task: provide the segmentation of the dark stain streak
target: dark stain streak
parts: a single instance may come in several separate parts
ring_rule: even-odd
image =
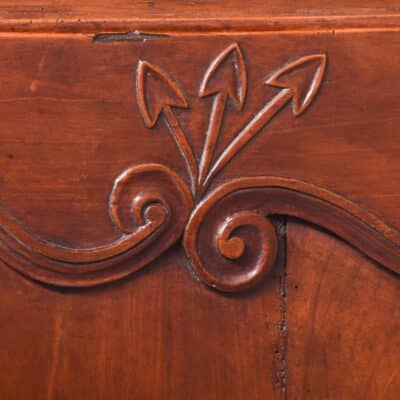
[[[93,43],[101,43],[124,42],[143,42],[147,40],[161,39],[169,37],[169,35],[165,34],[144,33],[137,30],[133,30],[125,33],[108,33],[96,34],[93,38]]]
[[[280,344],[275,355],[277,358],[278,363],[276,373],[277,382],[281,391],[280,400],[287,400],[287,350],[288,340],[287,317],[286,318],[287,310],[287,261],[286,257],[287,249],[287,218],[281,215],[276,221],[276,227],[280,246],[279,250],[281,255],[282,270],[279,283],[278,294],[281,301],[280,312],[280,319],[276,326],[280,332]]]

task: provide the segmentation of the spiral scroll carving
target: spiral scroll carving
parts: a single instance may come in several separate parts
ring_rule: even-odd
[[[143,267],[169,247],[180,237],[188,219],[192,208],[192,200],[189,190],[180,177],[167,167],[157,164],[146,164],[129,168],[116,179],[110,198],[110,215],[121,235],[112,242],[90,248],[73,248],[61,246],[45,240],[30,232],[18,221],[3,209],[0,209],[1,237],[1,258],[9,265],[20,272],[36,280],[62,286],[89,286],[117,279]]]
[[[269,272],[275,260],[277,251],[277,236],[275,230],[268,217],[274,215],[286,215],[300,218],[325,228],[343,239],[383,266],[399,274],[400,270],[400,234],[355,204],[333,193],[308,183],[292,179],[273,177],[255,177],[238,179],[220,186],[199,204],[193,212],[185,231],[184,242],[185,249],[195,275],[206,284],[221,291],[241,291],[255,284]]]
[[[275,229],[269,220],[257,212],[241,210],[233,213],[229,210],[224,213],[220,213],[220,208],[217,204],[215,210],[210,210],[210,214],[201,223],[201,227],[197,234],[191,230],[196,222],[192,222],[188,227],[185,238],[185,245],[187,253],[193,265],[196,275],[204,282],[214,288],[224,291],[232,292],[245,289],[255,284],[265,276],[271,270],[277,254],[277,237]],[[196,243],[199,247],[196,250]]]

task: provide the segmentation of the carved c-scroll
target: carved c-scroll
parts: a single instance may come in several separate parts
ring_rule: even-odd
[[[11,267],[36,280],[60,286],[91,286],[120,278],[141,268],[157,257],[174,243],[181,235],[188,219],[192,208],[192,199],[189,189],[179,176],[167,167],[159,164],[146,164],[133,167],[122,173],[116,180],[110,198],[110,216],[121,234],[114,242],[90,248],[69,248],[42,239],[25,227],[5,210],[0,207],[0,257]]]
[[[272,215],[287,215],[305,220],[322,227],[337,235],[380,264],[400,275],[400,234],[355,204],[333,193],[308,183],[292,179],[272,177],[254,177],[237,179],[220,186],[196,207],[186,228],[183,243],[195,274],[206,284],[223,291],[241,291],[258,282],[271,268],[276,258],[277,240],[276,233],[268,219]]]

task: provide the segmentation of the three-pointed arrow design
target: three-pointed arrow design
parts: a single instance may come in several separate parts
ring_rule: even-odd
[[[160,116],[163,115],[163,120],[173,137],[186,164],[191,182],[192,192],[194,193],[197,181],[198,173],[197,162],[193,151],[179,122],[174,113],[173,108],[189,108],[188,103],[183,93],[172,78],[164,71],[160,68],[146,61],[141,60],[138,65],[137,76],[137,98],[139,107],[146,126],[151,129],[157,122]],[[153,85],[157,90],[149,89]]]
[[[326,54],[315,54],[300,58],[276,71],[265,83],[271,86],[281,88],[280,92],[267,103],[242,129],[231,143],[227,147],[216,161],[205,179],[203,183],[203,189],[206,189],[215,175],[254,137],[288,102],[292,101],[293,113],[295,117],[299,116],[308,108],[315,96],[321,84],[326,66]],[[314,68],[317,65],[311,81],[303,79],[304,72],[310,68]]]
[[[207,173],[214,154],[228,98],[230,98],[235,107],[239,110],[243,108],[247,87],[246,69],[242,53],[237,43],[233,43],[216,57],[207,70],[200,87],[199,94],[200,97],[214,96],[214,99],[210,115],[210,119],[200,162],[198,185],[201,191],[202,185]]]

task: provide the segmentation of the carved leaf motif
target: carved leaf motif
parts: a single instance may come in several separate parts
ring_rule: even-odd
[[[281,68],[272,75],[265,83],[282,89],[268,102],[264,106],[238,133],[233,140],[226,148],[215,162],[207,176],[204,180],[203,187],[206,188],[217,173],[240,151],[270,122],[273,117],[285,107],[288,102],[292,102],[294,115],[299,116],[310,105],[318,90],[322,81],[326,65],[326,55],[322,54],[317,54],[303,57]],[[314,71],[314,67],[316,69],[310,79],[310,71]]]
[[[138,104],[145,123],[148,128],[152,128],[156,123],[160,115],[164,110],[166,106],[182,108],[188,108],[188,103],[184,95],[181,90],[170,76],[162,69],[146,61],[141,60],[138,64],[137,77],[137,94]]]
[[[326,67],[326,60],[327,58],[325,54],[315,54],[300,58],[294,62],[290,63],[279,69],[266,81],[266,84],[276,87],[290,90],[293,96],[293,112],[295,116],[298,116],[304,112],[313,100],[321,84]]]
[[[244,104],[247,87],[247,80],[244,59],[239,46],[237,43],[233,43],[218,55],[216,59],[211,63],[206,72],[200,87],[199,96],[202,97],[214,95],[214,100],[210,115],[209,125],[205,136],[205,140],[199,168],[199,179],[198,184],[201,193],[204,188],[203,184],[210,167],[214,154],[221,128],[227,102],[229,97],[237,109],[241,110]]]
[[[189,142],[171,107],[188,108],[187,100],[178,86],[166,72],[160,68],[146,61],[141,60],[138,64],[137,77],[137,92],[138,104],[146,126],[150,128],[155,125],[161,113],[164,114],[164,122],[171,133],[186,164],[191,182],[192,186],[192,191],[194,192],[198,174],[198,170],[197,161]]]
[[[199,91],[199,96],[204,97],[220,93],[226,93],[231,99],[238,109],[242,109],[245,100],[247,88],[247,83],[246,68],[243,56],[238,43],[234,43],[218,55],[218,56],[210,65],[201,84]]]

